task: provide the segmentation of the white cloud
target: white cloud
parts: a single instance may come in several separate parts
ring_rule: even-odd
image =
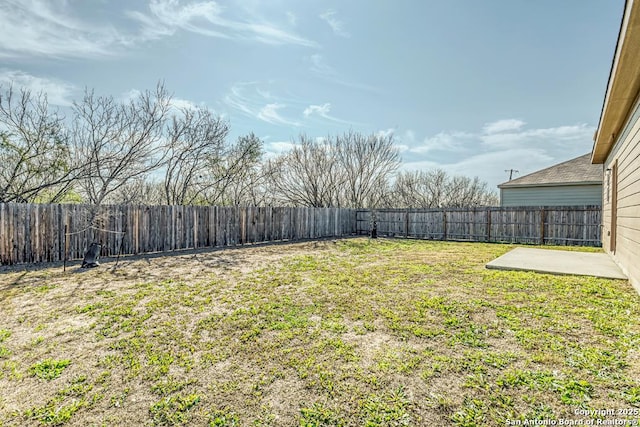
[[[128,47],[140,42],[168,37],[180,31],[186,31],[210,37],[238,40],[246,40],[275,45],[297,45],[311,47],[318,47],[317,43],[269,22],[255,18],[251,15],[230,17],[229,10],[215,1],[149,0],[147,11],[127,10],[124,14],[140,25],[138,29],[125,31],[107,23],[90,21],[74,12],[73,2],[66,0],[1,0],[0,5],[0,58],[36,56],[84,58],[109,56],[122,52],[124,47]],[[296,16],[288,15],[290,21]]]
[[[275,142],[271,142],[267,144],[266,145],[266,149],[269,151],[277,153],[281,153],[286,152],[292,149],[295,145],[294,143],[287,141],[277,141]]]
[[[336,73],[335,69],[327,64],[326,63],[323,56],[320,54],[314,54],[309,57],[311,64],[310,70],[314,72],[321,75],[326,76],[334,76]]]
[[[294,143],[287,141],[276,141],[272,142],[266,143],[264,147],[265,151],[265,159],[272,159],[282,154],[291,150],[295,145]]]
[[[255,97],[246,94],[246,87],[253,88],[254,92],[259,92],[259,89],[255,88],[256,82],[240,82],[233,85],[230,89],[230,93],[225,96],[224,102],[231,107],[240,111],[249,116],[256,117],[259,110],[254,99]]]
[[[553,157],[546,153],[545,150],[538,148],[519,148],[513,150],[489,152],[477,154],[461,160],[452,164],[451,168],[455,173],[473,175],[495,176],[498,181],[505,181],[506,174],[504,169],[515,168],[520,168],[520,165],[526,164],[529,171],[537,170],[553,161]]]
[[[202,106],[188,100],[179,98],[172,98],[171,101],[170,105],[174,108],[180,110],[196,110]]]
[[[290,126],[303,126],[300,122],[292,118],[285,117],[280,113],[284,108],[299,109],[305,119],[322,119],[342,124],[355,125],[360,123],[340,119],[330,114],[331,110],[331,104],[327,103],[316,105],[312,104],[302,108],[299,100],[294,97],[282,97],[265,88],[270,86],[272,82],[265,84],[257,82],[238,82],[231,87],[229,93],[225,96],[224,101],[228,106],[248,116],[273,124],[280,124]]]
[[[127,15],[143,24],[143,37],[150,39],[155,39],[174,34],[177,30],[181,29],[209,36],[227,38],[228,36],[222,32],[216,31],[210,28],[206,28],[196,24],[199,19],[211,21],[215,19],[221,12],[221,8],[214,2],[202,2],[192,3],[182,6],[178,1],[172,0],[151,0],[148,6],[150,14],[148,15],[138,11],[128,11]]]
[[[375,132],[376,136],[380,137],[381,138],[386,138],[390,136],[395,135],[396,130],[393,128],[389,128],[387,129],[382,129]]]
[[[453,175],[462,175],[470,177],[477,177],[482,181],[487,182],[489,189],[497,191],[497,185],[508,180],[508,174],[505,170],[513,168],[519,169],[521,174],[529,173],[567,159],[561,158],[556,160],[544,150],[536,148],[520,149],[495,151],[476,154],[456,161],[439,163],[431,160],[426,160],[405,162],[401,168],[405,170],[431,170],[439,168]]]
[[[64,106],[72,106],[73,96],[77,91],[77,88],[70,83],[54,79],[39,77],[17,70],[0,70],[0,84],[7,87],[12,86],[15,88],[24,88],[29,90],[35,94],[41,92],[46,93],[48,102],[53,105]]]
[[[568,125],[555,127],[526,129],[524,121],[513,119],[488,123],[476,132],[460,131],[444,131],[418,142],[407,131],[399,142],[409,147],[410,155],[401,168],[409,170],[441,168],[452,174],[459,174],[472,177],[477,176],[492,188],[499,184],[508,180],[508,174],[505,170],[516,169],[523,175],[530,173],[588,152],[591,147],[591,138],[594,128],[585,124]]]
[[[508,132],[482,135],[481,139],[486,146],[493,148],[514,148],[519,146],[540,145],[551,145],[556,144],[561,141],[574,141],[578,142],[591,140],[595,127],[584,124],[563,126],[548,128],[543,128],[523,130],[516,132]]]
[[[405,140],[412,141],[412,142],[415,141],[415,133],[413,130],[409,129],[405,131],[403,139]]]
[[[113,28],[99,24],[87,22],[74,17],[68,1],[30,0],[3,0],[0,4],[0,57],[44,56],[85,58],[109,55],[113,54],[116,47],[126,45],[128,41]]]
[[[590,142],[595,128],[584,123],[582,124],[549,128],[545,128],[535,129],[524,133],[528,135],[543,138],[555,138],[563,140],[573,140],[587,138]]]
[[[584,124],[569,125],[545,128],[522,129],[526,122],[519,120],[511,119],[509,120],[501,120],[484,125],[481,131],[477,132],[459,131],[442,131],[437,134],[426,138],[420,143],[416,142],[413,134],[408,131],[402,139],[404,143],[409,145],[411,153],[422,154],[428,154],[434,152],[454,152],[459,153],[465,151],[471,152],[501,150],[509,150],[534,148],[557,152],[562,149],[573,151],[572,147],[590,147],[594,127]]]
[[[391,128],[386,130],[379,130],[376,134],[380,136],[385,137],[393,135],[395,143],[394,142],[394,147],[399,150],[400,153],[408,152],[413,144],[415,143],[415,132],[410,129],[406,130],[401,136],[396,136],[394,129]]]
[[[293,13],[291,11],[287,11],[286,13],[287,19],[290,25],[292,26],[296,26],[297,24],[297,16]]]
[[[308,118],[312,116],[317,116],[327,120],[339,123],[348,124],[355,124],[355,123],[340,119],[333,116],[329,114],[331,110],[331,103],[325,103],[321,105],[310,105],[303,110],[303,115]]]
[[[540,148],[532,147],[530,148],[518,148],[510,150],[502,150],[478,154],[462,160],[450,166],[451,171],[457,174],[463,174],[469,176],[477,176],[489,183],[490,188],[496,189],[497,185],[509,180],[509,174],[508,170],[513,168],[519,170],[521,176],[571,158],[557,157]]]
[[[230,19],[225,14],[225,9],[214,1],[195,1],[184,3],[179,0],[151,0],[149,4],[149,11],[145,13],[138,11],[128,11],[126,15],[142,24],[143,28],[142,36],[147,39],[156,39],[172,35],[179,30],[191,32],[210,37],[258,41],[267,44],[282,45],[289,44],[313,47],[319,46],[315,42],[266,22],[251,21],[245,18],[241,19]]]
[[[271,93],[269,91],[260,89],[261,88],[256,88],[256,92],[265,99],[271,99],[272,97]]]
[[[131,101],[139,97],[142,93],[140,90],[136,89],[130,89],[130,90],[122,94],[121,97],[122,101],[126,102]]]
[[[320,116],[323,117],[327,117],[328,114],[331,108],[331,104],[330,103],[326,103],[322,105],[310,105],[305,109],[303,113],[305,117],[308,117],[315,114]]]
[[[329,9],[320,15],[320,18],[328,24],[336,35],[343,37],[350,37],[350,35],[344,28],[344,23],[335,17],[337,14],[335,10]]]
[[[349,88],[370,92],[379,93],[383,92],[379,88],[371,86],[361,82],[351,81],[345,80],[340,77],[339,74],[335,68],[327,64],[324,57],[320,54],[314,54],[304,58],[310,63],[310,71],[323,78],[335,84]]]
[[[444,131],[426,139],[419,145],[412,147],[409,151],[416,153],[428,153],[434,151],[443,151],[458,152],[464,150],[466,141],[467,142],[476,136],[472,133],[456,131],[450,132],[444,132]]]
[[[410,147],[408,145],[404,144],[394,144],[394,147],[401,153],[408,151],[409,151]]]
[[[276,103],[266,104],[263,108],[261,108],[257,115],[259,119],[272,124],[277,124],[293,126],[300,126],[299,123],[285,118],[278,113],[278,111],[287,106],[280,104]]]
[[[292,126],[300,126],[299,122],[285,118],[278,112],[287,106],[287,100],[272,95],[270,91],[261,88],[259,82],[238,82],[231,87],[229,93],[225,96],[224,101],[227,105],[239,111],[248,116],[273,124],[278,124]],[[270,102],[265,104],[265,100]]]
[[[486,134],[492,134],[504,132],[509,131],[516,131],[526,124],[524,121],[517,119],[505,119],[485,124],[482,131]]]

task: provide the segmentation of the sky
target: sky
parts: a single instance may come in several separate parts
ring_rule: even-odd
[[[351,130],[367,134],[392,134],[402,157],[402,171],[439,169],[484,180],[492,188],[509,179],[509,169],[516,169],[515,178],[592,151],[593,135],[598,123],[624,7],[624,0],[324,0],[255,0],[219,1],[197,0],[0,0],[0,84],[46,92],[50,103],[65,111],[88,89],[124,100],[136,91],[151,90],[162,80],[178,106],[203,106],[228,120],[232,139],[253,132],[263,140],[267,157],[289,150],[300,134],[318,138]]]

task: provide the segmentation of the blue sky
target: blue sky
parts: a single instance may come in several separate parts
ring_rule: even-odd
[[[442,168],[451,173],[480,177],[493,187],[509,178],[504,169],[519,169],[517,177],[588,152],[598,122],[625,0],[357,0],[341,1],[299,0],[249,0],[227,1],[187,0],[0,0],[0,83],[48,91],[50,102],[66,108],[88,87],[99,93],[125,98],[133,91],[153,88],[161,78],[174,96],[176,105],[204,105],[229,120],[233,138],[253,131],[264,140],[268,156],[286,150],[301,132],[316,138],[353,129],[364,133],[393,132],[403,157],[403,170]]]

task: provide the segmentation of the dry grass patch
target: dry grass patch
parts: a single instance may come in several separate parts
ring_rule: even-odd
[[[627,282],[594,278],[486,270],[483,264],[509,250],[510,246],[440,242],[353,239],[206,252],[176,256],[126,260],[114,271],[108,263],[96,270],[62,272],[61,268],[24,271],[7,270],[0,277],[0,301],[3,313],[0,325],[0,425],[78,425],[339,426],[504,425],[507,419],[586,419],[575,415],[575,409],[640,408],[640,299]]]

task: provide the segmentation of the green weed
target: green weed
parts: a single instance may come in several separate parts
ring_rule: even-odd
[[[485,425],[488,411],[485,402],[481,400],[468,397],[465,397],[462,407],[459,411],[452,415],[451,420],[455,426],[464,427],[473,427]]]
[[[46,405],[32,408],[26,411],[25,416],[26,418],[36,420],[45,425],[58,426],[68,422],[75,413],[88,403],[82,400],[74,401],[68,404],[60,404],[59,400],[54,399],[49,401]]]
[[[366,397],[360,406],[360,415],[363,421],[363,425],[368,427],[387,426],[409,426],[413,424],[413,420],[410,411],[410,402],[407,398],[403,388],[398,388],[388,393],[380,394],[372,394]]]
[[[60,360],[46,359],[31,366],[30,366],[28,371],[31,375],[49,381],[58,378],[62,373],[72,362],[68,359]]]
[[[188,423],[191,417],[190,412],[197,403],[201,400],[201,396],[193,393],[188,395],[179,395],[164,398],[150,407],[150,414],[155,425],[183,425]]]
[[[311,407],[303,407],[300,411],[301,416],[300,419],[300,427],[340,427],[345,425],[345,421],[340,418],[340,416],[330,409],[318,403],[314,403]]]
[[[208,427],[235,427],[240,425],[240,422],[238,416],[232,412],[220,409],[216,409],[209,412],[207,416],[208,420]]]

